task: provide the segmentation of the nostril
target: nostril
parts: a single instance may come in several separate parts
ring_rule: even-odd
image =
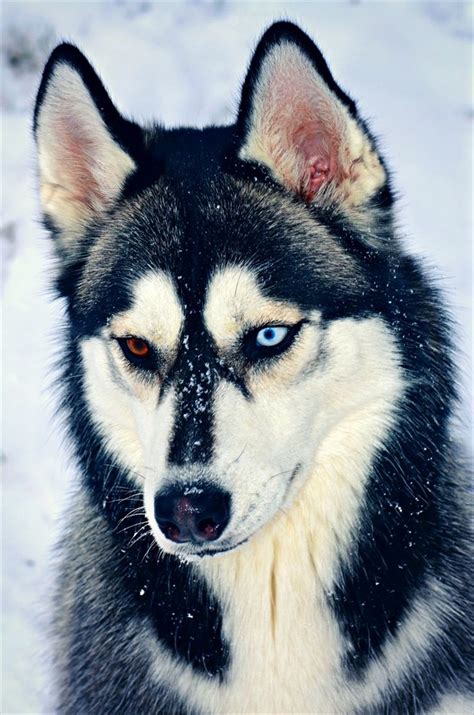
[[[197,525],[199,534],[206,540],[213,540],[217,538],[219,534],[219,527],[220,525],[210,518],[200,520]]]
[[[179,541],[180,534],[180,530],[178,526],[171,522],[162,522],[158,521],[159,528],[166,537],[167,538],[173,541]]]
[[[175,516],[175,499],[172,494],[162,493],[155,496],[155,518],[159,528],[166,538],[172,541],[177,542],[182,541],[184,536],[181,532],[180,524]]]
[[[215,540],[220,537],[229,522],[230,506],[230,495],[227,493],[213,490],[206,493],[205,499],[200,502],[200,507],[195,519],[195,531],[197,536],[200,540],[209,541]]]

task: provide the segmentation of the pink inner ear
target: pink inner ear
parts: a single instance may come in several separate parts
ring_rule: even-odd
[[[321,187],[335,179],[337,171],[337,161],[339,140],[335,132],[326,130],[312,122],[308,122],[305,126],[301,127],[294,136],[294,146],[300,157],[302,174],[299,192],[308,202],[312,200]]]
[[[64,186],[71,194],[73,199],[92,209],[97,208],[97,203],[105,203],[105,196],[97,178],[97,160],[98,148],[94,139],[71,117],[59,117],[56,121],[55,134],[59,139],[60,146],[57,147],[57,159],[60,164],[60,174],[63,178]]]
[[[309,202],[321,187],[330,180],[335,175],[330,173],[330,162],[326,160],[315,157],[310,161],[309,168],[309,186],[305,197]]]
[[[341,163],[341,149],[345,120],[337,99],[326,86],[305,56],[292,46],[281,44],[267,60],[267,65],[263,72],[256,105],[255,130],[271,167],[286,186],[300,195],[308,202],[326,185],[332,182],[338,183],[344,179]]]

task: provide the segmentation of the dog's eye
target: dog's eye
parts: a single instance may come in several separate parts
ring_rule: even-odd
[[[143,358],[147,357],[150,352],[150,348],[148,344],[144,340],[137,338],[126,338],[126,346],[128,350],[134,357]]]
[[[243,345],[243,349],[247,358],[252,361],[257,361],[264,358],[270,358],[278,355],[290,347],[300,328],[304,321],[292,326],[271,325],[255,329],[244,336]]]
[[[147,369],[155,369],[155,364],[154,353],[151,347],[144,339],[133,336],[116,339],[124,355],[128,361],[137,366]]]
[[[288,333],[288,328],[283,326],[268,326],[259,331],[256,336],[256,345],[263,347],[274,347],[280,344],[284,340]]]

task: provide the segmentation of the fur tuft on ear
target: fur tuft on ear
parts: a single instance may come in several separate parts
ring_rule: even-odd
[[[38,153],[41,203],[45,216],[59,233],[63,243],[78,235],[92,218],[106,211],[118,196],[126,179],[136,168],[135,158],[140,142],[141,131],[138,126],[124,119],[115,108],[98,76],[81,52],[72,45],[62,44],[54,50],[45,68],[37,97],[34,118],[34,131]]]
[[[255,52],[244,84],[237,125],[241,140],[239,156],[242,160],[258,162],[266,166],[277,181],[309,203],[315,200],[323,203],[339,201],[350,207],[356,207],[368,201],[386,182],[386,173],[370,136],[357,115],[356,105],[336,84],[321,53],[311,40],[295,24],[280,22],[271,26],[263,36]]]

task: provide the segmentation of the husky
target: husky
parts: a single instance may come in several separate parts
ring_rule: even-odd
[[[452,428],[456,394],[450,321],[438,289],[398,236],[391,176],[373,134],[309,37],[291,22],[277,22],[263,34],[250,63],[234,125],[167,129],[159,124],[143,127],[119,114],[92,66],[75,46],[63,43],[52,52],[41,80],[34,117],[42,211],[58,257],[54,286],[65,301],[67,318],[60,358],[63,409],[81,478],[66,518],[55,608],[58,713],[72,714],[219,715],[225,713],[312,713],[365,715],[460,712],[470,698],[469,577],[467,471]]]

